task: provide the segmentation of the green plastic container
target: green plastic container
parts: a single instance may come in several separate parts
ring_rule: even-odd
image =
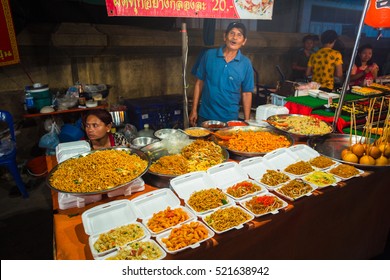
[[[33,97],[34,101],[34,105],[36,110],[40,111],[43,107],[52,105],[52,97],[49,91],[49,87],[46,85],[40,86],[36,86],[36,84],[34,84],[34,86],[28,88],[28,90]]]

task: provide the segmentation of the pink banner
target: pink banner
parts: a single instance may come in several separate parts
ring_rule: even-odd
[[[132,16],[155,17],[176,17],[199,18],[215,18],[238,19],[266,19],[271,20],[272,16],[274,0],[106,0],[107,12],[109,16]]]

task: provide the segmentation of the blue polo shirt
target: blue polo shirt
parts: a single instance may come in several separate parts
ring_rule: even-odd
[[[221,48],[208,50],[203,57],[196,73],[197,78],[204,82],[201,98],[201,103],[199,111],[199,116],[212,120],[226,121],[238,119],[239,109],[239,104],[241,97],[241,92],[253,92],[254,88],[254,75],[252,65],[249,59],[239,51],[234,59],[226,64],[223,53],[223,47],[219,47]]]

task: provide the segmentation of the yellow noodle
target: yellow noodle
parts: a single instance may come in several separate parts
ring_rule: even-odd
[[[297,198],[308,193],[314,189],[308,184],[298,179],[294,179],[289,182],[285,185],[279,188],[278,191],[279,192],[291,198]]]
[[[314,171],[314,170],[308,162],[300,161],[293,164],[291,164],[284,169],[284,171],[288,172],[295,175],[300,175],[308,173]]]
[[[260,197],[256,196],[251,199],[245,203],[245,206],[256,215],[259,215],[271,212],[282,207],[283,203],[280,199],[275,196],[273,196],[265,195]]]
[[[241,209],[237,207],[228,207],[230,208],[219,209],[210,215],[206,216],[205,220],[207,224],[217,231],[223,231],[234,227],[244,223],[252,218],[250,215]]]
[[[142,159],[136,154],[130,154],[124,150],[100,150],[83,157],[70,159],[60,164],[57,169],[52,175],[49,180],[52,186],[57,189],[65,192],[86,193],[107,190],[119,185],[124,184],[136,178],[147,168],[148,162]]]
[[[225,204],[227,204],[227,197],[221,190],[212,188],[213,189],[209,189],[197,191],[192,194],[191,195],[188,201],[188,203],[195,211],[199,212],[203,212],[212,209],[216,208]]]

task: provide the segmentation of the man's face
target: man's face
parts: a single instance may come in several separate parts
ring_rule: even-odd
[[[244,36],[238,28],[233,28],[226,34],[225,35],[224,40],[227,47],[229,49],[233,50],[237,50],[244,46],[246,42],[246,38]]]

